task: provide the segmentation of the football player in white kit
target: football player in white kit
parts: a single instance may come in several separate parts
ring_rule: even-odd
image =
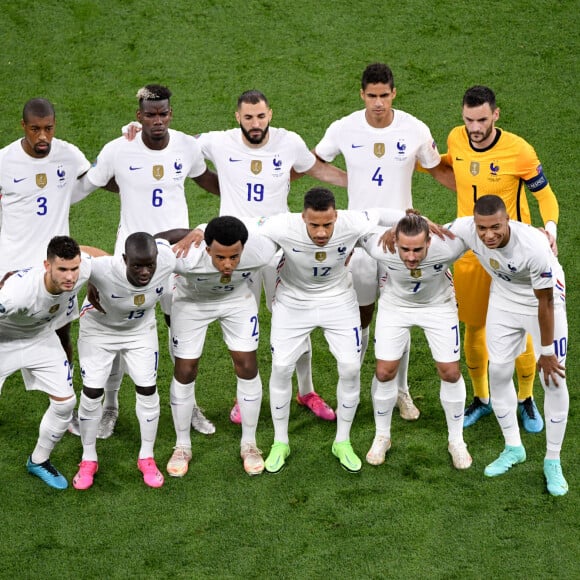
[[[411,327],[416,326],[424,330],[441,380],[440,397],[448,428],[448,447],[455,469],[468,469],[473,462],[463,439],[463,415],[466,393],[465,383],[460,370],[459,324],[454,291],[449,266],[468,249],[461,239],[431,239],[427,220],[408,209],[408,215],[401,219],[394,230],[396,253],[385,253],[377,244],[378,234],[366,237],[364,247],[386,273],[382,278],[375,334],[376,369],[371,390],[376,428],[375,438],[365,460],[372,465],[381,465],[385,460],[385,455],[391,446],[391,420],[398,393],[396,376]]]
[[[381,225],[393,225],[405,214],[401,211],[384,209],[380,212],[336,211],[333,193],[326,188],[313,188],[304,195],[304,212],[283,214],[266,219],[258,231],[273,240],[284,252],[278,271],[278,279],[272,309],[271,337],[272,365],[270,384],[270,403],[275,432],[273,445],[264,466],[269,473],[277,473],[283,468],[290,451],[288,433],[289,410],[292,391],[291,378],[296,362],[307,348],[309,335],[317,327],[322,328],[331,352],[337,361],[339,379],[337,389],[337,429],[332,451],[345,469],[351,472],[360,472],[361,463],[349,440],[350,430],[358,404],[360,391],[361,337],[360,317],[356,297],[346,263],[355,245],[364,236],[381,220]]]
[[[235,116],[240,128],[223,131],[215,131],[201,134],[198,138],[204,156],[213,163],[217,171],[220,188],[220,215],[234,215],[240,218],[270,216],[288,211],[288,197],[290,190],[291,172],[302,173],[331,184],[346,187],[346,175],[344,171],[320,161],[311,153],[302,138],[297,134],[282,128],[271,127],[272,111],[265,95],[256,89],[244,92],[238,99]],[[311,349],[309,348],[297,363],[296,369],[298,386],[297,403],[304,405],[320,418],[327,420],[335,420],[335,412],[314,390],[311,371]],[[253,288],[259,305],[263,280],[267,308],[271,309],[276,277],[276,268],[281,255],[276,255],[269,266],[263,269],[256,279]],[[238,423],[242,420],[236,403],[230,415],[232,421]]]
[[[42,266],[46,253],[47,245],[54,235],[69,235],[69,211],[78,178],[89,170],[90,163],[77,147],[55,137],[56,121],[54,107],[47,99],[33,98],[24,105],[21,123],[25,136],[0,150],[0,202],[2,207],[0,233],[0,280],[7,272],[35,266]],[[73,350],[68,322],[74,317],[70,317],[56,322],[57,332],[69,359],[73,363]]]
[[[256,444],[256,431],[262,397],[262,386],[256,355],[259,338],[258,308],[252,289],[255,274],[269,263],[278,249],[271,240],[257,234],[248,236],[248,231],[243,222],[233,216],[221,216],[212,220],[205,227],[204,242],[199,247],[191,249],[185,259],[187,264],[176,281],[171,318],[171,330],[175,360],[174,376],[170,388],[171,405],[176,433],[176,446],[166,469],[171,476],[181,477],[186,474],[192,457],[190,431],[191,414],[195,399],[195,382],[208,326],[216,320],[220,323],[224,340],[231,355],[237,380],[237,399],[241,408],[242,431],[240,453],[246,474],[257,475],[263,472],[264,464],[261,453]],[[172,231],[158,234],[172,240]]]
[[[46,392],[49,398],[49,406],[40,423],[38,442],[27,462],[27,470],[53,488],[64,489],[68,486],[67,479],[51,464],[50,455],[54,447],[67,430],[76,401],[72,380],[72,368],[60,341],[54,331],[56,321],[66,320],[66,316],[74,316],[76,295],[80,286],[86,282],[91,270],[91,259],[82,260],[78,244],[67,236],[56,236],[49,242],[44,267],[36,267],[19,271],[6,280],[0,291],[0,390],[6,378],[17,370],[22,370],[26,390],[40,390]]]
[[[106,144],[98,155],[96,163],[82,180],[81,198],[113,178],[118,186],[121,203],[121,216],[114,254],[122,254],[126,237],[131,233],[142,231],[152,234],[175,228],[189,228],[189,215],[184,186],[186,178],[191,178],[201,187],[215,194],[220,193],[216,175],[207,168],[197,140],[193,137],[169,128],[173,114],[170,102],[171,92],[167,87],[150,84],[140,89],[137,94],[139,104],[136,115],[143,129],[133,140],[120,137]],[[118,391],[122,375],[115,364],[114,376],[105,389],[104,413],[99,437],[106,438],[112,433],[118,414]],[[167,323],[171,307],[171,292],[166,292],[161,302]],[[201,414],[200,421],[208,423]]]
[[[408,113],[391,107],[396,94],[392,70],[381,62],[368,65],[362,75],[360,94],[366,108],[354,112],[332,123],[314,150],[317,158],[329,163],[342,153],[346,164],[348,179],[348,209],[361,210],[377,207],[383,207],[404,210],[413,207],[411,191],[413,174],[417,161],[445,186],[454,189],[454,181],[452,169],[442,164],[435,142],[427,125]],[[362,344],[361,357],[364,358],[369,339],[369,327],[371,323],[378,293],[379,275],[376,262],[363,249],[356,249],[350,264],[360,309],[362,329]],[[407,381],[407,371],[410,345],[407,345],[398,373],[399,389],[397,403],[402,419],[417,420],[420,413],[410,396]]]
[[[96,448],[97,431],[103,412],[102,401],[105,387],[115,358],[120,357],[124,368],[136,385],[136,414],[140,425],[141,443],[137,464],[146,485],[156,488],[163,485],[164,479],[156,465],[153,452],[160,412],[160,405],[156,382],[159,353],[155,307],[167,290],[169,276],[176,268],[176,257],[167,241],[154,239],[149,233],[137,232],[128,236],[125,242],[125,252],[120,255],[98,257],[94,259],[90,282],[98,292],[99,309],[86,299],[81,310],[78,348],[83,385],[78,413],[83,450],[82,461],[72,483],[77,490],[92,487],[94,476],[99,467]]]
[[[557,496],[566,494],[569,489],[561,468],[560,455],[566,428],[569,405],[569,397],[565,374],[565,366],[568,334],[565,304],[565,284],[563,271],[552,251],[547,237],[531,226],[509,219],[505,204],[499,196],[487,195],[476,200],[473,217],[456,218],[450,229],[470,247],[492,279],[486,325],[487,345],[489,352],[489,371],[491,403],[505,440],[505,447],[499,457],[485,468],[484,474],[489,477],[499,476],[527,458],[521,439],[517,419],[517,397],[513,381],[515,358],[525,350],[526,332],[532,336],[540,379],[545,395],[544,402],[547,448],[544,460],[544,473],[549,493]]]

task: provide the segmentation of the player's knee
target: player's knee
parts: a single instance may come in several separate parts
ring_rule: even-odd
[[[176,357],[175,360],[174,376],[177,381],[183,384],[188,384],[196,380],[198,372],[198,359],[184,359]]]
[[[70,398],[57,400],[53,398],[50,399],[50,405],[55,414],[61,419],[66,421],[70,421],[74,409],[75,409],[77,400],[74,394]]]
[[[396,376],[398,369],[399,364],[395,361],[377,361],[375,372],[378,381],[385,382],[393,380]]]
[[[351,382],[358,381],[360,374],[360,363],[346,363],[338,362],[338,372],[340,380],[344,382]]]
[[[136,392],[141,395],[146,396],[150,396],[155,394],[156,390],[156,385],[152,386],[145,387],[141,386],[136,386]]]
[[[84,386],[83,389],[83,394],[90,399],[96,399],[102,397],[104,393],[104,389],[102,388],[93,388]]]
[[[254,353],[247,353],[247,356],[238,357],[234,358],[234,362],[235,372],[238,377],[246,380],[250,380],[256,377],[258,372],[258,368],[256,356],[254,351]]]
[[[437,366],[439,375],[442,380],[451,383],[456,383],[461,378],[461,374],[459,364],[438,364]]]
[[[294,365],[280,365],[273,362],[271,372],[272,378],[282,381],[291,381],[292,375],[294,371]]]

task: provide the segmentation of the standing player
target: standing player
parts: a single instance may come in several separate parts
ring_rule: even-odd
[[[397,249],[395,254],[385,253],[377,245],[377,236],[370,236],[365,240],[364,247],[386,273],[383,280],[376,325],[375,339],[376,371],[371,389],[376,429],[375,439],[366,457],[368,464],[377,465],[384,463],[386,452],[391,448],[391,420],[398,393],[396,378],[401,358],[404,351],[409,330],[416,325],[424,330],[441,380],[440,397],[448,426],[448,450],[456,469],[468,469],[473,462],[463,439],[463,413],[466,391],[460,368],[459,322],[449,267],[467,249],[461,239],[431,239],[427,219],[410,212],[395,227],[394,234]]]
[[[569,404],[569,396],[564,372],[567,346],[567,326],[564,297],[564,275],[545,235],[528,225],[509,219],[505,204],[499,196],[487,195],[479,198],[475,204],[473,217],[458,218],[452,225],[451,230],[466,242],[492,279],[486,324],[489,365],[491,404],[505,439],[505,448],[496,460],[486,467],[484,472],[487,477],[499,476],[527,458],[522,444],[517,419],[517,398],[513,382],[515,359],[524,350],[527,333],[531,335],[536,354],[540,380],[545,392],[544,404],[547,449],[544,461],[544,473],[549,493],[553,495],[565,495],[569,488],[563,475],[560,460],[560,453],[565,433]]]
[[[63,312],[65,317],[73,315],[77,291],[90,275],[90,260],[81,261],[80,250],[76,242],[67,236],[56,236],[49,242],[44,266],[20,271],[8,278],[0,290],[0,389],[6,378],[21,368],[27,390],[41,390],[48,394],[49,406],[40,423],[38,442],[27,462],[27,470],[53,488],[64,489],[68,486],[67,479],[51,464],[50,455],[54,447],[67,430],[76,401],[72,383],[72,369],[61,343],[54,332],[55,322]]]
[[[170,100],[172,93],[167,87],[150,84],[140,89],[137,94],[139,104],[136,115],[143,129],[131,142],[122,136],[105,145],[99,154],[96,163],[83,179],[83,196],[114,178],[118,186],[121,202],[121,214],[115,249],[116,254],[122,253],[127,235],[139,231],[154,233],[176,228],[189,228],[189,216],[184,186],[186,178],[191,178],[201,187],[215,194],[219,193],[216,175],[208,170],[196,139],[183,133],[169,128],[173,115]],[[112,433],[118,416],[118,397],[120,376],[117,383],[106,388],[105,393],[103,421],[101,437],[106,438]],[[196,416],[199,428],[205,432],[213,432],[214,428],[197,408]],[[167,319],[171,306],[171,295],[167,292],[161,304]]]
[[[0,245],[0,279],[9,271],[42,265],[45,258],[48,243],[55,235],[69,235],[69,210],[77,179],[89,169],[90,163],[77,147],[55,137],[56,122],[54,106],[47,99],[33,98],[24,105],[21,123],[25,136],[0,150],[0,196],[1,210]],[[73,362],[73,350],[70,338],[70,328],[64,319],[56,324],[57,332],[67,354],[68,362]]]
[[[463,125],[453,129],[448,136],[448,152],[443,160],[453,167],[457,186],[457,217],[472,215],[474,201],[483,195],[491,194],[500,196],[506,205],[510,219],[530,224],[531,218],[524,185],[539,202],[539,209],[547,231],[556,239],[559,205],[532,146],[521,138],[495,126],[500,114],[493,90],[483,86],[473,86],[463,96]],[[485,336],[486,309],[491,279],[470,251],[454,265],[454,281],[459,307],[459,319],[465,323],[464,351],[469,374],[474,388],[474,399],[465,411],[464,426],[468,427],[492,411],[489,401],[488,372],[488,358]],[[536,359],[530,337],[528,335],[526,350],[516,361],[519,409],[524,429],[529,432],[540,432],[543,427],[542,418],[533,400],[533,385],[535,374]]]
[[[186,474],[192,457],[190,431],[191,414],[194,403],[195,383],[208,325],[219,320],[225,342],[229,350],[237,379],[237,397],[241,410],[242,431],[240,453],[246,474],[257,475],[263,472],[264,464],[261,453],[256,444],[256,432],[262,396],[262,385],[256,355],[259,338],[258,307],[251,289],[254,275],[270,261],[277,249],[274,243],[262,236],[254,235],[249,238],[246,226],[237,217],[221,216],[210,221],[205,230],[205,243],[187,254],[186,264],[176,282],[171,320],[171,330],[175,360],[174,376],[170,388],[171,405],[176,433],[176,446],[167,467],[169,475],[181,477]],[[173,232],[165,232],[160,235],[174,242]],[[183,234],[176,229],[179,238]]]
[[[376,225],[379,216],[373,217],[366,212],[346,211],[337,212],[333,193],[323,188],[313,188],[305,194],[303,214],[286,213],[267,219],[259,229],[260,233],[272,239],[284,252],[279,268],[277,285],[272,310],[271,333],[272,365],[270,384],[270,403],[275,432],[273,445],[264,466],[269,473],[277,473],[283,468],[290,451],[288,433],[289,410],[292,391],[291,378],[296,362],[307,348],[309,335],[317,327],[322,328],[331,351],[337,362],[339,379],[337,389],[337,429],[332,451],[345,469],[351,472],[360,472],[361,463],[349,440],[350,429],[359,402],[360,388],[361,343],[359,310],[346,265],[355,244]],[[380,217],[390,226],[403,216],[403,212],[395,210],[382,210]]]
[[[236,114],[239,129],[210,132],[200,135],[199,140],[204,156],[216,166],[220,187],[220,215],[234,215],[240,217],[263,217],[288,212],[288,199],[292,171],[298,173],[305,173],[317,179],[336,185],[346,187],[346,173],[338,168],[324,164],[311,153],[300,136],[286,129],[270,127],[273,112],[265,95],[256,89],[244,92],[238,99]],[[311,350],[309,347],[297,363],[296,369],[298,386],[297,403],[304,405],[320,418],[327,420],[335,420],[335,412],[314,390],[311,371]],[[256,279],[253,291],[259,304],[263,279],[267,308],[271,309],[276,277],[276,268],[281,255],[276,255],[269,266],[263,269]],[[236,403],[230,415],[233,422],[240,423],[239,409]]]
[[[136,411],[141,433],[141,445],[137,464],[146,485],[156,488],[163,485],[164,480],[155,463],[153,451],[160,413],[160,405],[156,382],[159,351],[155,313],[155,305],[167,291],[167,282],[176,265],[176,258],[168,243],[143,232],[137,232],[128,236],[125,242],[125,252],[121,255],[94,258],[90,281],[98,293],[99,308],[85,300],[81,313],[78,346],[83,385],[78,414],[83,448],[82,462],[73,482],[75,488],[84,490],[92,486],[98,463],[96,447],[97,432],[103,412],[102,400],[105,386],[115,359],[120,356],[124,368],[136,385]]]
[[[412,115],[392,107],[396,92],[392,70],[382,62],[368,65],[363,72],[360,95],[366,107],[332,123],[314,150],[318,158],[326,162],[332,161],[337,155],[342,154],[346,163],[348,179],[348,209],[363,210],[373,207],[381,207],[405,210],[413,206],[411,191],[413,173],[417,161],[445,186],[454,189],[453,175],[447,166],[441,163],[435,142],[428,127]],[[350,263],[359,304],[363,331],[361,358],[365,354],[369,339],[369,327],[373,316],[378,290],[379,275],[376,262],[363,249],[357,249]],[[402,359],[399,374],[399,392],[397,403],[402,419],[417,420],[420,414],[409,393],[407,374],[410,344],[408,344]]]

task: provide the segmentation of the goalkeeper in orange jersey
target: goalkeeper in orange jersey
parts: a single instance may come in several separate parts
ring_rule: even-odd
[[[448,136],[448,153],[441,158],[454,169],[457,192],[457,217],[472,215],[475,201],[484,195],[492,194],[502,197],[511,220],[531,223],[530,211],[525,191],[526,187],[538,201],[540,213],[554,252],[559,212],[558,204],[533,147],[520,137],[495,126],[500,114],[493,90],[483,86],[473,86],[464,93],[462,113],[464,124],[453,129]],[[490,278],[470,251],[454,265],[454,280],[459,309],[459,318],[465,325],[464,352],[474,391],[474,400],[465,410],[464,427],[468,427],[492,412],[490,402],[487,370],[488,356],[485,338],[485,325],[490,284]],[[518,380],[518,409],[525,431],[540,432],[543,428],[543,420],[533,400],[533,387],[536,365],[531,338],[528,334],[526,351],[515,360]]]

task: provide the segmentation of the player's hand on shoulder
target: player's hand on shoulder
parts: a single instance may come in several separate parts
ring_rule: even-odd
[[[187,256],[192,245],[197,248],[201,243],[204,239],[204,232],[201,228],[196,228],[189,233],[175,244],[172,247],[175,254],[177,258],[184,258]]]
[[[138,121],[133,121],[128,124],[122,127],[122,133],[125,138],[129,141],[134,140],[137,134],[142,130],[142,126]]]
[[[439,224],[433,222],[426,218],[429,226],[430,233],[438,237],[443,240],[446,238],[452,239],[452,240],[456,238],[455,234],[447,228]]]
[[[557,258],[558,254],[558,249],[556,240],[555,236],[550,233],[550,232],[543,228],[538,228],[547,238],[549,242],[552,251]]]
[[[4,275],[0,281],[0,290],[4,285],[4,284],[16,271],[16,270],[14,271],[9,271]]]

